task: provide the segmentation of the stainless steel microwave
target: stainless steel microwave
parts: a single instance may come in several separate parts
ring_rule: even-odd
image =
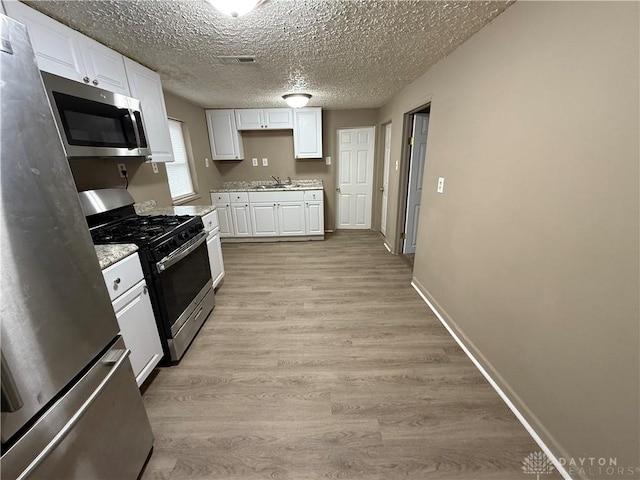
[[[149,157],[151,153],[148,142],[139,100],[84,84],[45,72],[41,72],[45,87],[67,157]]]

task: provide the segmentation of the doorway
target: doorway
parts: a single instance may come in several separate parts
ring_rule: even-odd
[[[391,148],[391,140],[392,124],[389,123],[384,126],[384,160],[383,177],[382,194],[381,217],[380,227],[382,235],[386,237],[387,233],[387,227],[386,229],[387,219],[388,197],[389,175]]]
[[[426,161],[426,152],[428,128],[430,115],[430,105],[411,114],[411,135],[409,139],[409,165],[406,186],[404,225],[402,239],[402,254],[412,256],[416,251],[418,225],[420,213],[424,172]]]
[[[337,169],[338,173],[337,184],[337,216],[336,229],[371,229],[371,223],[373,189],[374,145],[375,127],[339,129],[337,133],[338,141]]]

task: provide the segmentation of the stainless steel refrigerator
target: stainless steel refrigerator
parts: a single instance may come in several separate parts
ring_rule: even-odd
[[[2,412],[1,417],[2,456],[0,466],[2,479],[27,478],[50,479],[136,479],[152,447],[153,438],[150,426],[118,326],[79,201],[71,173],[53,118],[25,27],[0,14],[0,144],[0,291]]]

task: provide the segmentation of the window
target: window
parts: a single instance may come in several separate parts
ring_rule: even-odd
[[[173,119],[169,119],[169,130],[174,156],[174,162],[166,162],[166,167],[171,195],[173,200],[189,196],[195,194],[190,169],[185,141],[183,133],[182,122]]]

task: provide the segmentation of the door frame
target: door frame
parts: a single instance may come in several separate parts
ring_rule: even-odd
[[[396,217],[396,230],[394,236],[394,246],[392,254],[402,254],[403,250],[403,244],[402,234],[404,230],[407,204],[408,182],[411,148],[409,141],[412,131],[413,115],[431,107],[431,97],[426,102],[417,107],[410,110],[403,115],[402,136],[402,147],[398,176],[398,191]]]
[[[371,214],[369,231],[374,229],[375,210],[374,196],[376,183],[377,147],[376,149],[377,133],[378,127],[375,125],[366,125],[364,126],[349,126],[336,128],[335,135],[335,169],[334,178],[335,190],[334,194],[335,202],[334,225],[334,231],[343,230],[338,227],[339,223],[339,194],[338,190],[340,185],[339,183],[340,173],[340,159],[339,154],[340,150],[339,139],[339,131],[344,130],[372,129],[373,135],[372,143],[373,147],[372,187],[370,194],[371,196]]]
[[[389,180],[391,173],[391,138],[389,138],[389,164],[387,165],[386,151],[387,149],[387,129],[389,129],[392,136],[393,131],[392,122],[390,121],[381,125],[382,153],[382,157],[381,161],[382,165],[382,171],[379,184],[381,185],[378,191],[381,191],[380,200],[381,210],[377,216],[380,220],[379,228],[377,228],[385,239],[385,244],[386,242],[387,234],[388,212],[384,212],[384,196],[387,195],[387,206],[388,208],[389,186]],[[385,190],[385,167],[387,171],[387,179],[386,192]],[[384,225],[382,221],[383,215],[385,220]],[[376,198],[376,204],[378,203]]]

